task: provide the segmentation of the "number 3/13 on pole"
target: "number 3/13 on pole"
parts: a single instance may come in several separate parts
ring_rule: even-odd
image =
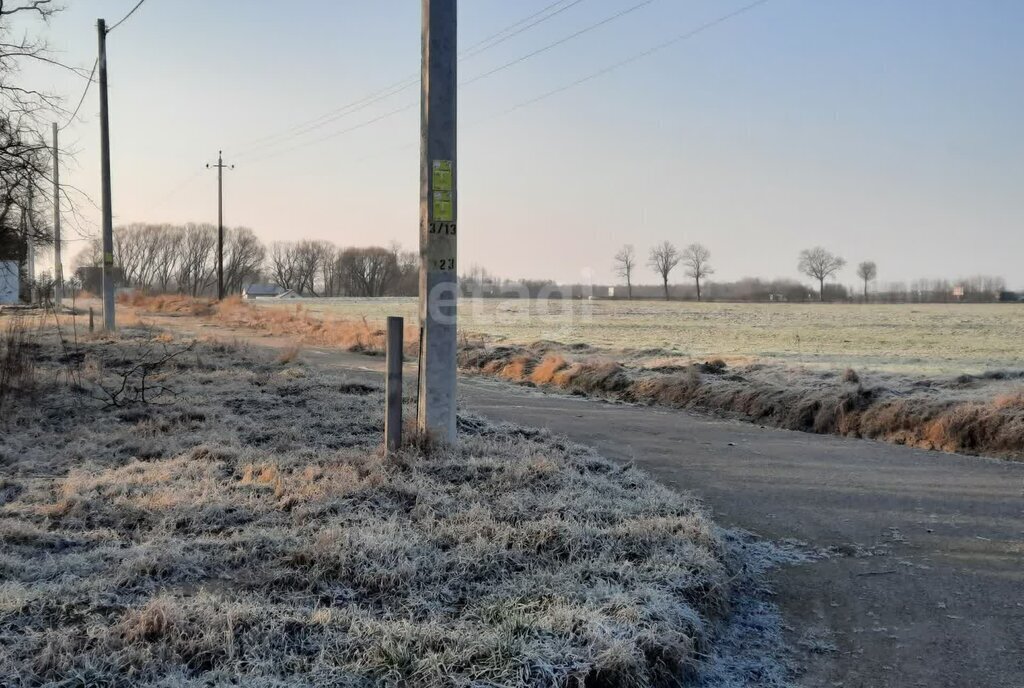
[[[421,170],[420,227],[420,319],[422,331],[418,388],[418,429],[439,441],[453,444],[456,440],[456,355],[457,333],[457,167],[456,143],[457,33],[457,0],[422,0]]]

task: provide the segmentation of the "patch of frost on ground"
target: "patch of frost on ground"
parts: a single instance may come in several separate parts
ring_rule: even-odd
[[[703,688],[788,688],[797,686],[794,682],[796,670],[791,658],[793,653],[784,640],[784,624],[779,608],[770,600],[772,592],[767,583],[766,574],[777,567],[807,564],[822,558],[824,554],[795,541],[769,542],[743,531],[733,530],[721,534],[727,543],[737,571],[741,574],[737,579],[732,610],[726,622],[718,631],[708,660],[700,669],[697,685]]]

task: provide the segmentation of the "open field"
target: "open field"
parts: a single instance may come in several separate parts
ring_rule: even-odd
[[[699,360],[720,357],[729,362],[766,362],[834,370],[851,369],[925,376],[971,374],[1024,367],[1024,306],[1017,304],[936,304],[918,305],[756,304],[637,301],[551,301],[468,299],[460,301],[460,325],[468,334],[483,335],[493,343],[528,344],[541,340],[590,345],[604,353],[643,352]],[[388,314],[416,318],[416,299],[339,299],[255,301],[261,307],[303,310],[314,317],[373,320],[380,327]]]
[[[499,377],[514,382],[623,401],[729,414],[766,425],[818,433],[871,438],[930,449],[1023,459],[1024,455],[1024,362],[1021,357],[1024,309],[1016,305],[888,306],[690,304],[649,302],[468,301],[463,309],[464,336],[458,360],[463,371]],[[383,314],[399,312],[411,318],[412,300],[357,300],[329,299],[232,305],[226,312],[227,323],[270,330],[279,334],[311,332],[310,341],[347,344],[357,332],[382,334]],[[365,350],[359,339],[355,350]]]
[[[695,499],[660,486],[634,467],[613,464],[588,450],[543,433],[465,419],[459,449],[411,446],[391,459],[380,455],[382,395],[380,388],[308,367],[292,352],[273,357],[224,341],[182,342],[166,331],[126,326],[116,338],[80,335],[61,345],[49,330],[0,345],[7,386],[0,441],[0,669],[3,685],[262,686],[472,685],[671,686],[697,673],[730,603],[738,565],[720,533]]]

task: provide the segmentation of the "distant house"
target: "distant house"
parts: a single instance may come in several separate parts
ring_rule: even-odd
[[[1024,301],[1024,294],[1016,292],[1003,290],[999,292],[996,299],[1000,302],[1019,302]]]
[[[253,284],[243,288],[243,298],[247,299],[262,298],[276,298],[289,291],[284,289],[278,285],[274,284]]]

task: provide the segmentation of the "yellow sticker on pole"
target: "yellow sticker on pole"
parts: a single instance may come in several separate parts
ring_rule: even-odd
[[[446,160],[434,160],[432,164],[432,190],[437,191],[453,191],[453,168],[452,161]]]
[[[454,221],[454,212],[451,191],[435,191],[433,194],[433,206],[432,221],[437,222],[450,222]]]

